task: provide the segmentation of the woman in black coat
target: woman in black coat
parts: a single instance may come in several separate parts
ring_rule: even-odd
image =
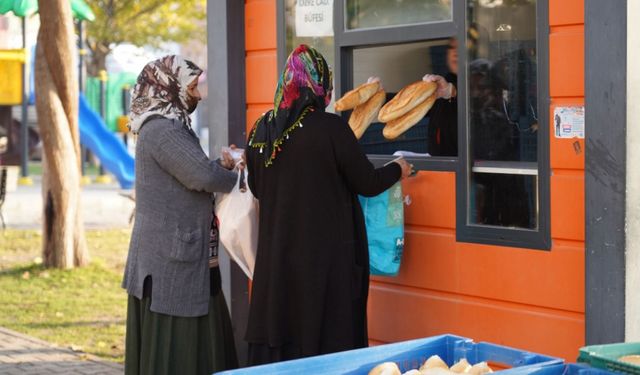
[[[323,57],[311,47],[300,45],[289,57],[275,95],[274,108],[259,119],[251,133],[247,153],[248,183],[260,206],[260,229],[246,338],[249,343],[249,363],[253,365],[365,347],[368,343],[366,313],[369,279],[368,249],[364,221],[357,195],[376,196],[410,173],[412,169],[403,159],[376,170],[361,149],[349,126],[338,116],[324,112],[332,92],[331,73]]]

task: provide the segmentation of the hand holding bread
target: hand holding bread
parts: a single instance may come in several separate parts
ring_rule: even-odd
[[[430,74],[426,74],[422,79],[423,81],[428,82],[435,82],[437,85],[436,98],[449,99],[458,95],[457,94],[455,87],[451,82],[447,82],[445,78],[439,75]]]
[[[378,121],[386,124],[383,130],[383,136],[390,140],[397,138],[421,120],[431,108],[438,97],[448,97],[452,95],[453,85],[448,84],[441,76],[431,75],[425,75],[422,80],[410,84],[401,90],[388,102],[384,104],[386,93],[382,88],[378,77],[370,77],[367,82],[348,92],[336,102],[335,108],[339,111],[354,109],[349,120],[349,125],[359,140],[377,116]]]

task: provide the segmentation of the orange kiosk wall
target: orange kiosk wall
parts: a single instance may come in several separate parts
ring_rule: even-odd
[[[552,246],[550,252],[457,242],[455,233],[456,219],[455,172],[422,172],[404,184],[404,191],[411,196],[413,202],[406,210],[406,243],[400,275],[394,278],[372,277],[369,306],[369,330],[371,345],[449,333],[561,357],[575,362],[579,347],[585,343],[585,305],[584,140],[556,139],[552,128],[550,133],[551,199],[551,228]],[[584,2],[580,0],[549,0],[550,48],[550,74],[551,117],[556,106],[584,105]],[[261,114],[270,109],[277,80],[276,0],[245,0],[247,130]],[[548,126],[554,126],[551,118]]]

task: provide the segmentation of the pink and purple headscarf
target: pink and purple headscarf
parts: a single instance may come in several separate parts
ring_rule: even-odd
[[[278,84],[274,99],[274,108],[266,113],[257,120],[250,137],[249,147],[258,148],[267,155],[265,159],[265,167],[271,165],[279,152],[283,143],[294,129],[300,127],[302,119],[311,111],[315,110],[324,111],[331,100],[332,87],[332,74],[323,56],[312,47],[302,44],[297,47],[289,56]]]

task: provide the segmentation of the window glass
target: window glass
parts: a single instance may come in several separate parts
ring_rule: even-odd
[[[444,21],[448,21],[452,20],[452,9],[451,0],[346,0],[346,29],[356,29],[403,25]]]
[[[492,225],[533,229],[537,229],[537,151],[538,141],[536,43],[536,0],[469,0],[468,5],[467,62],[468,92],[469,160],[471,167],[469,190],[469,212],[468,219],[470,224]]]
[[[353,50],[353,88],[367,81],[368,77],[379,77],[386,94],[386,101],[390,100],[399,91],[404,87],[421,79],[427,73],[437,74],[445,76],[448,72],[447,59],[449,40],[433,40],[421,42],[374,47],[358,48]],[[382,134],[385,124],[377,122],[372,123],[361,138],[360,143],[367,154],[377,154],[390,155],[397,151],[406,151],[422,154],[430,152],[430,140],[436,137],[429,124],[432,113],[437,112],[440,105],[451,106],[454,117],[440,122],[447,129],[439,136],[457,145],[457,124],[455,113],[457,107],[454,102],[438,100],[424,118],[394,140],[388,140]]]

